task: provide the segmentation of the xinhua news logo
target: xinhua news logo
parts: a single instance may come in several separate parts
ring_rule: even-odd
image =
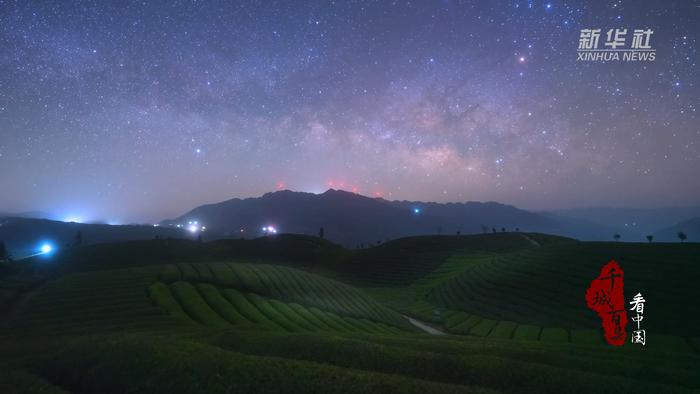
[[[615,29],[609,29],[604,35],[604,41],[602,46],[599,46],[602,29],[581,29],[577,54],[577,61],[602,62],[622,61],[635,62],[633,61],[641,62],[654,61],[656,57],[656,51],[651,45],[650,41],[654,31],[650,29],[633,29],[631,36],[631,42],[628,43],[628,28],[617,28]]]

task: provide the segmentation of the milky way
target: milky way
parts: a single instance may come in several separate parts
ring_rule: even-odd
[[[252,196],[279,189],[320,192],[331,186],[383,198],[442,201],[493,200],[532,209],[542,209],[599,205],[633,207],[687,205],[700,201],[700,136],[697,55],[700,9],[691,2],[645,1],[580,3],[559,1],[465,2],[452,1],[378,2],[113,2],[0,2],[0,211],[44,210],[58,216],[74,215],[85,220],[140,221],[175,215],[202,203]],[[588,28],[653,29],[651,44],[657,51],[654,62],[582,62],[575,59],[581,29]]]

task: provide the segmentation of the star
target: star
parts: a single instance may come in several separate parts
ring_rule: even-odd
[[[676,8],[658,4],[593,8],[551,0],[515,2],[512,7],[493,7],[486,2],[456,2],[366,3],[340,2],[284,9],[274,5],[263,8],[248,0],[206,7],[196,2],[187,7],[164,8],[148,2],[116,7],[104,1],[75,14],[76,2],[6,4],[0,38],[3,54],[0,58],[0,169],[0,183],[13,185],[11,193],[0,193],[0,208],[21,213],[45,206],[60,218],[79,207],[84,220],[114,220],[153,223],[182,213],[201,203],[251,197],[285,187],[323,193],[326,180],[342,174],[348,189],[413,201],[499,201],[530,209],[592,205],[685,206],[700,201],[700,185],[686,180],[699,178],[697,98],[700,94],[696,68],[697,42],[690,33],[699,24],[693,8],[681,1]],[[575,61],[579,30],[593,19],[595,29],[626,28],[631,30],[655,27],[650,43],[657,52],[654,62],[589,63]],[[608,175],[615,179],[617,192],[611,195]],[[663,176],[681,171],[684,176]]]

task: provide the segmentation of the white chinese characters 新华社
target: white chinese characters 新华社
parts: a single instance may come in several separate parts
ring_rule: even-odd
[[[604,35],[605,39],[601,47],[600,43],[600,39],[603,29],[581,29],[579,39],[579,43],[577,51],[577,61],[651,61],[656,60],[656,50],[650,45],[651,37],[654,31],[650,29],[633,29],[631,37],[631,41],[628,47],[628,28],[611,28],[606,31]]]

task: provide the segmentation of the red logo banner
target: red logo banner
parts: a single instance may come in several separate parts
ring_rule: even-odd
[[[588,307],[597,313],[601,320],[606,341],[613,346],[620,346],[625,343],[626,335],[626,326],[628,322],[624,297],[624,273],[618,263],[612,260],[602,268],[598,277],[592,280],[585,296]]]

